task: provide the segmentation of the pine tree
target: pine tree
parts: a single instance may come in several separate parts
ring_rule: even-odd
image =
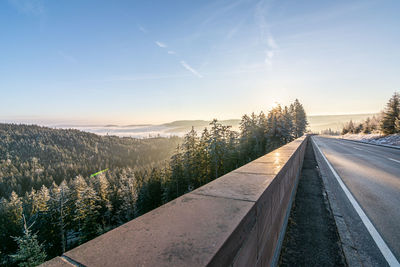
[[[241,158],[243,163],[246,163],[250,161],[252,157],[251,152],[252,154],[252,125],[251,118],[246,114],[244,115],[243,115],[241,120],[240,123],[240,144]]]
[[[210,181],[211,177],[211,166],[210,143],[210,134],[207,128],[205,128],[202,133],[200,138],[199,143],[197,150],[197,157],[199,161],[198,163],[200,167],[199,168],[199,177],[200,183],[201,185],[205,184]]]
[[[33,203],[32,212],[33,214],[38,213],[44,213],[48,211],[48,202],[50,198],[50,196],[48,188],[46,186],[42,185],[41,189],[36,192],[37,193],[33,195]]]
[[[128,169],[124,169],[121,174],[118,181],[118,187],[117,192],[119,201],[117,207],[115,207],[117,211],[117,222],[122,223],[130,220],[137,216],[136,204],[138,197],[138,191],[139,186],[134,174],[132,170]]]
[[[371,133],[371,119],[368,117],[364,122],[362,128],[363,133],[367,134]]]
[[[30,229],[32,226],[31,224],[28,228],[26,222],[24,217],[24,228],[23,232],[24,232],[23,236],[14,238],[18,246],[17,252],[11,256],[15,263],[18,263],[18,266],[25,267],[30,267],[39,265],[44,262],[46,258],[46,254],[44,250],[43,245],[38,242],[36,234],[32,233]]]
[[[268,123],[267,116],[263,113],[265,112],[261,111],[258,117],[258,124],[257,122],[259,134],[261,140],[260,145],[261,153],[263,156],[266,152],[266,148],[267,142],[266,135],[268,131]]]
[[[284,125],[283,128],[283,135],[284,141],[285,143],[289,142],[293,140],[293,119],[292,115],[287,106],[285,106],[282,113]]]
[[[240,162],[240,158],[239,149],[240,149],[239,142],[239,135],[237,132],[233,131],[229,131],[227,146],[226,151],[227,149],[227,157],[225,166],[226,166],[225,172],[228,172],[239,167]]]
[[[224,160],[227,154],[226,147],[226,139],[229,134],[228,134],[230,126],[224,126],[220,123],[215,118],[211,123],[209,148],[211,160],[211,164],[212,172],[214,175],[214,179],[218,177],[223,174],[224,170]]]
[[[71,227],[72,215],[72,204],[70,198],[70,190],[64,180],[58,187],[53,181],[53,183],[50,189],[50,198],[48,204],[49,208],[49,212],[47,217],[51,224],[49,228],[52,238],[47,242],[51,244],[51,247],[46,250],[48,254],[52,256],[60,254],[65,252],[67,247],[67,236],[66,234],[68,227]]]
[[[198,172],[198,160],[197,155],[198,139],[197,134],[193,126],[191,131],[184,136],[184,140],[182,145],[183,151],[183,156],[182,161],[183,159],[184,177],[181,178],[184,179],[184,184],[185,192],[189,192],[199,185],[198,180],[197,182],[198,176],[197,178]]]
[[[14,192],[12,192],[10,199],[8,203],[9,213],[10,218],[12,223],[19,224],[21,220],[23,215],[22,213],[23,211],[21,198]]]
[[[23,212],[23,208],[21,198],[13,191],[11,194],[9,201],[3,198],[0,201],[0,250],[7,254],[16,250],[16,245],[11,236],[19,236],[21,235]]]
[[[285,128],[285,119],[283,116],[282,108],[279,104],[278,106],[274,108],[268,113],[267,120],[268,129],[267,134],[266,133],[268,139],[267,144],[268,150],[272,150],[284,144],[285,142],[285,134],[284,136]]]
[[[110,188],[109,183],[104,173],[102,173],[92,178],[91,182],[92,180],[93,187],[99,197],[97,205],[99,206],[99,217],[101,220],[102,227],[104,231],[106,230],[106,226],[110,224],[111,220],[111,215],[112,207],[110,199]]]
[[[261,156],[263,147],[261,147],[262,139],[263,138],[260,134],[258,123],[258,116],[253,112],[250,117],[251,129],[250,128],[251,136],[251,158],[255,158]]]
[[[140,189],[139,193],[138,193],[137,208],[140,215],[145,213],[158,207],[162,204],[162,198],[163,194],[162,181],[161,173],[159,169],[153,168],[146,178],[145,182]]]
[[[380,125],[381,129],[384,134],[392,134],[400,131],[397,130],[396,125],[396,121],[400,119],[400,94],[396,92],[393,95],[389,100],[385,109],[383,118]]]
[[[51,240],[47,240],[47,243],[51,243],[51,253],[48,248],[46,250],[48,254],[60,254],[65,252],[65,246],[63,251],[62,247],[61,229],[59,222],[60,218],[59,209],[60,193],[59,186],[53,181],[52,185],[50,188],[50,197],[48,203],[49,210],[47,218],[51,224],[48,230],[51,232],[52,238]],[[62,230],[64,230],[64,227],[62,227]]]
[[[305,133],[308,123],[305,111],[302,105],[297,98],[294,103],[290,106],[290,110],[292,114],[293,122],[294,137],[297,138],[301,136]]]
[[[36,222],[32,226],[32,231],[38,233],[37,236],[39,242],[43,244],[46,251],[51,255],[55,255],[59,250],[59,244],[58,240],[54,236],[54,227],[53,222],[51,219],[50,200],[51,199],[50,192],[47,187],[43,185],[40,190],[34,191],[33,189],[29,196],[31,205],[30,210],[30,216],[28,221],[32,221]]]
[[[375,116],[375,115],[371,118],[370,125],[371,132],[374,131],[379,130],[379,125],[381,118],[380,120],[381,115]]]
[[[400,117],[398,118],[396,118],[395,123],[395,131],[396,133],[400,133]]]
[[[362,123],[358,123],[355,128],[354,131],[354,133],[358,134],[359,133],[362,131],[363,127]]]
[[[175,153],[171,158],[169,165],[169,171],[170,173],[169,178],[164,188],[163,197],[163,201],[164,203],[172,200],[183,194],[185,191],[185,185],[181,182],[183,182],[184,173],[183,158],[183,154],[181,146],[178,145]]]
[[[342,130],[342,135],[349,133],[354,133],[355,129],[354,124],[352,120],[349,121],[349,122],[345,124]]]
[[[96,236],[99,229],[97,223],[99,206],[97,205],[99,198],[96,193],[94,189],[88,185],[82,176],[78,175],[73,181],[74,207],[74,220],[77,224],[77,228],[80,240],[80,244]]]

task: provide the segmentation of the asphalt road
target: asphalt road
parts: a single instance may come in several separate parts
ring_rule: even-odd
[[[398,261],[400,261],[400,150],[372,145],[331,138],[327,138],[315,135],[314,140],[357,201]]]

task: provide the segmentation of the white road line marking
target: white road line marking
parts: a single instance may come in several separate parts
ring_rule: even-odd
[[[388,159],[395,162],[400,163],[400,161],[395,159],[389,158]]]
[[[388,263],[392,267],[396,266],[400,266],[400,264],[387,245],[365,213],[354,197],[330,163],[320,149],[312,137],[312,140],[320,153],[324,159],[340,185],[345,193],[347,197],[360,217],[365,226]]]
[[[363,151],[365,149],[363,149],[353,146],[354,149],[355,147],[355,149]]]

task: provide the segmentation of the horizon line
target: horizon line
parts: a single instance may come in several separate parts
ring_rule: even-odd
[[[54,127],[62,127],[75,126],[86,127],[84,126],[93,127],[118,126],[150,126],[168,124],[168,123],[184,121],[200,121],[209,122],[215,119],[177,119],[168,121],[151,123],[142,122],[132,123],[126,123],[104,122],[95,122],[92,120],[88,120],[84,121],[80,120],[75,121],[75,123],[73,119],[40,119],[42,118],[26,119],[22,118],[18,119],[10,119],[0,118],[0,123],[6,124],[11,123],[31,125],[47,126]],[[346,116],[369,115],[375,115],[381,112],[369,112],[367,113],[350,113],[328,114],[311,114],[306,117],[312,117],[335,116]],[[241,118],[217,119],[218,121],[241,120]]]

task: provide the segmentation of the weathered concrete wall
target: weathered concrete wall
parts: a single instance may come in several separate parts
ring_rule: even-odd
[[[80,265],[91,266],[253,266],[269,266],[274,263],[280,248],[280,239],[283,235],[286,222],[304,156],[307,138],[302,137],[225,175],[148,213],[67,252],[62,256],[45,263],[46,266],[58,266],[62,264],[74,266]]]

